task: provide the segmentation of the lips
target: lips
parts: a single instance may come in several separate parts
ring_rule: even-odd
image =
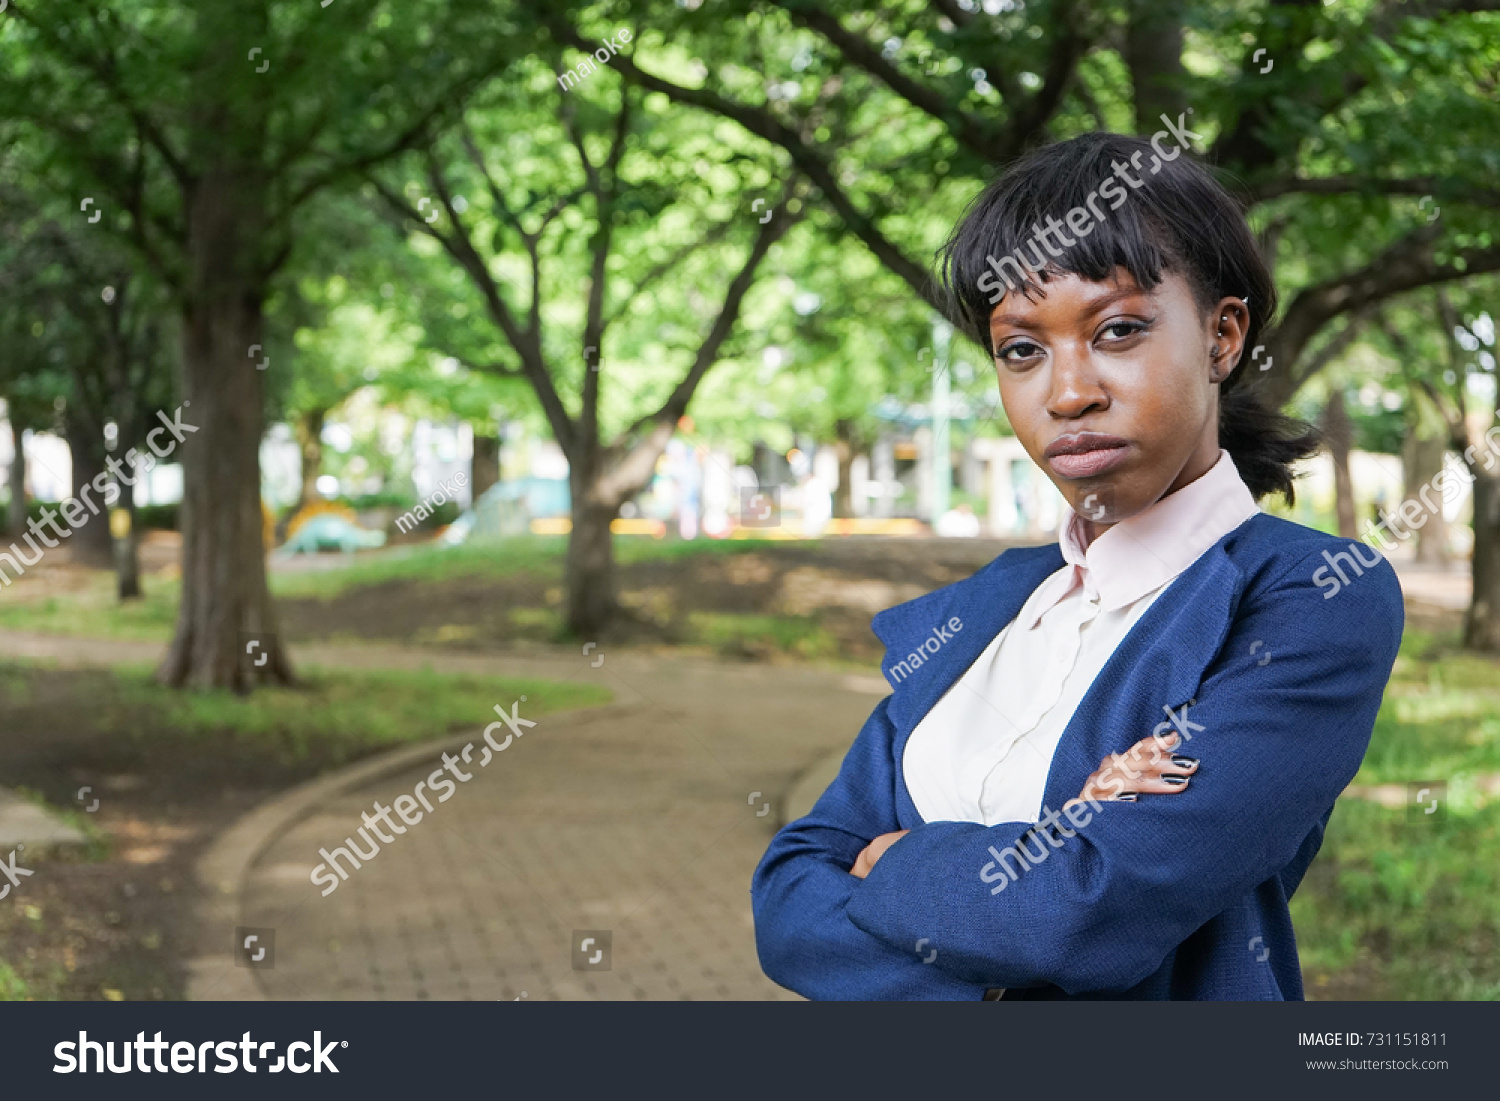
[[[1128,441],[1121,438],[1098,433],[1084,432],[1060,437],[1047,446],[1043,454],[1060,477],[1071,479],[1079,479],[1097,476],[1119,465],[1128,455]]]

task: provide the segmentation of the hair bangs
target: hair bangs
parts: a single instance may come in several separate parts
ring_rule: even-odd
[[[990,352],[988,320],[995,306],[1010,291],[1045,294],[1044,282],[1065,273],[1096,282],[1107,280],[1123,267],[1145,291],[1155,289],[1166,271],[1180,270],[1193,285],[1195,297],[1208,306],[1212,292],[1184,246],[1195,231],[1191,218],[1181,217],[1178,190],[1165,179],[1137,169],[1142,178],[1134,188],[1121,181],[1115,165],[1136,166],[1145,155],[1160,169],[1163,165],[1146,140],[1094,132],[1037,151],[1022,159],[976,198],[939,254],[938,276],[953,323]]]

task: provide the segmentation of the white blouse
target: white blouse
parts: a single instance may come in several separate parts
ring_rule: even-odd
[[[1018,613],[914,729],[903,754],[904,776],[914,803],[925,821],[970,821],[985,824],[1039,821],[1048,772],[1057,746],[1080,701],[1125,636],[1175,578],[1218,541],[1260,511],[1227,453],[1221,449],[1219,460],[1206,474],[1135,516],[1111,526],[1085,549],[1081,519],[1070,509],[1065,510],[1060,545],[1066,565],[1041,583]]]

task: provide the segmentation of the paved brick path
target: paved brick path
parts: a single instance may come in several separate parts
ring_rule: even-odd
[[[791,999],[761,974],[755,955],[748,891],[749,877],[777,825],[780,800],[803,770],[850,741],[884,688],[873,678],[796,669],[612,655],[597,671],[584,658],[513,661],[466,657],[444,669],[597,680],[615,692],[616,704],[597,711],[545,718],[454,793],[325,897],[308,879],[323,847],[332,849],[361,825],[360,814],[411,790],[441,763],[435,749],[432,762],[331,801],[275,842],[256,863],[246,890],[244,924],[275,928],[275,967],[256,974],[270,998],[443,999]],[[575,930],[610,931],[609,970],[574,970]],[[306,657],[336,665],[390,657],[364,650],[330,662],[327,650]]]

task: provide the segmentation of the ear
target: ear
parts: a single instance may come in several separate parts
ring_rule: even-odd
[[[1227,379],[1239,363],[1245,349],[1245,341],[1249,325],[1249,310],[1244,301],[1237,297],[1225,297],[1216,305],[1209,318],[1209,332],[1211,347],[1209,359],[1210,378],[1213,383],[1221,383]]]

